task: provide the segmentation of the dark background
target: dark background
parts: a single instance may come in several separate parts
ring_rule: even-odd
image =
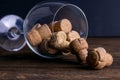
[[[74,4],[78,6],[83,10],[87,17],[89,25],[89,36],[106,36],[104,37],[109,36],[120,36],[120,0],[63,0],[63,1]],[[1,18],[6,15],[11,14],[15,14],[20,16],[24,19],[28,12],[33,6],[39,2],[44,1],[44,0],[0,0],[0,18]],[[47,1],[62,1],[60,0],[45,0]]]

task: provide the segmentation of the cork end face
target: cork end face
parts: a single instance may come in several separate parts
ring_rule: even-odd
[[[80,36],[78,32],[73,30],[67,33],[67,41],[71,42],[72,41],[78,38],[80,38]]]
[[[71,22],[67,19],[62,19],[60,22],[61,30],[67,33],[71,31],[72,30],[72,26]]]
[[[88,66],[92,67],[96,67],[94,66],[98,65],[99,57],[97,52],[93,51],[88,51],[88,55],[86,60],[88,65]]]
[[[81,46],[79,43],[78,39],[73,40],[72,42],[70,42],[69,46],[72,53],[72,54],[76,54],[80,51],[80,47],[78,46]]]
[[[49,43],[52,47],[62,51],[68,48],[69,46],[69,42],[66,41],[66,37],[67,39],[66,34],[64,31],[60,31],[55,33],[54,33],[51,38],[49,42]]]
[[[67,36],[65,32],[64,31],[60,31],[56,33],[56,37],[59,39],[66,40]]]

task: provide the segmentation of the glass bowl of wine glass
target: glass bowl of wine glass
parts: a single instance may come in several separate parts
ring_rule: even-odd
[[[81,37],[86,39],[88,34],[88,24],[87,19],[83,11],[77,6],[76,5],[62,2],[47,2],[43,3],[39,3],[34,6],[28,13],[24,21],[23,28],[24,32],[24,36],[27,44],[33,52],[34,52],[38,55],[44,58],[55,58],[59,55],[42,54],[39,50],[38,47],[34,46],[31,45],[27,37],[26,37],[28,32],[32,29],[35,24],[40,23],[41,25],[46,24],[50,24],[52,22],[58,21],[62,19],[67,19],[71,22],[72,26],[72,29],[78,32]],[[53,28],[52,33],[54,33],[54,29]]]

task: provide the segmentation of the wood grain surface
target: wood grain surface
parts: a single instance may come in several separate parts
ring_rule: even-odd
[[[40,57],[35,54],[26,46],[25,48],[18,52],[9,52],[4,50],[0,48],[0,80],[120,80],[120,38],[88,38],[87,40],[89,44],[89,48],[102,47],[104,47],[107,51],[113,55],[114,61],[112,65],[112,66],[105,68],[101,70],[92,70],[84,66],[82,66],[78,64],[74,55],[62,56],[60,58],[56,59],[51,59],[53,60],[48,59],[44,59]]]

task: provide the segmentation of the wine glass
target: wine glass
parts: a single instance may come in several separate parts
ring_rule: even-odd
[[[23,29],[23,19],[20,17],[16,15],[10,14],[12,15],[7,15],[1,18],[0,21],[0,47],[1,47],[8,51],[18,51],[22,49],[25,45],[26,43],[24,38]]]
[[[45,58],[55,58],[59,55],[42,54],[39,50],[38,47],[32,46],[27,38],[27,34],[33,27],[36,23],[40,23],[41,25],[46,24],[48,24],[55,21],[60,20],[64,18],[66,18],[70,20],[72,24],[73,30],[75,30],[79,33],[81,37],[86,38],[87,38],[88,32],[88,24],[87,19],[83,11],[77,6],[73,4],[66,3],[60,2],[48,2],[44,3],[39,3],[32,8],[27,15],[24,21],[23,28],[24,36],[27,44],[33,52],[34,52],[38,55]],[[54,33],[54,30],[53,31]]]

